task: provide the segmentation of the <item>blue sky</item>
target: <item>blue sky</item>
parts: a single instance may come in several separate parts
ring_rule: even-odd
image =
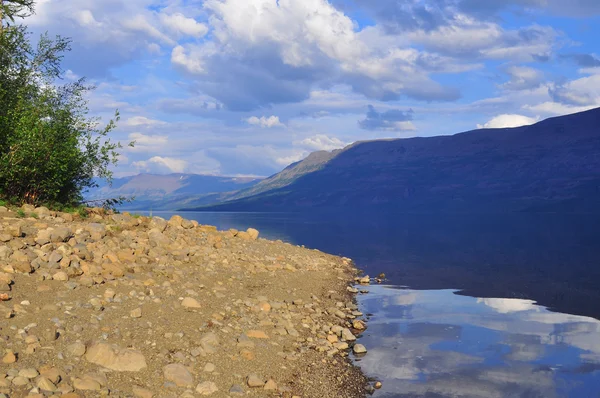
[[[483,127],[508,127],[529,124],[545,118],[600,107],[600,0],[167,0],[39,0],[36,15],[25,21],[35,33],[43,31],[73,37],[73,48],[64,61],[65,81],[85,76],[99,88],[90,97],[91,113],[107,118],[118,108],[123,116],[113,139],[124,141],[136,140],[136,148],[126,148],[115,174],[188,172],[228,175],[269,175],[317,150],[332,150],[360,140],[450,134]]]

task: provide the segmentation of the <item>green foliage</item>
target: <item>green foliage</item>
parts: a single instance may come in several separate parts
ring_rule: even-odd
[[[117,163],[118,151],[122,145],[110,141],[108,134],[115,129],[120,114],[115,113],[115,118],[102,128],[97,118],[89,117],[86,96],[94,87],[85,84],[85,80],[60,85],[56,83],[62,74],[61,63],[65,52],[70,50],[70,40],[59,37],[52,39],[47,35],[42,35],[36,49],[32,46],[25,26],[5,26],[3,22],[0,32],[0,197],[13,199],[17,203],[27,203],[37,205],[48,203],[55,208],[60,205],[76,206],[82,202],[82,193],[87,188],[95,186],[94,178],[99,177],[111,181],[112,174],[109,167]],[[28,15],[33,9],[33,2],[29,0],[5,1],[0,0],[2,15],[9,20]],[[113,200],[107,206],[115,205]]]
[[[7,206],[8,204],[8,202],[4,200],[0,199],[0,206]]]
[[[30,214],[30,218],[31,217],[35,219],[38,219],[39,217],[37,213],[33,212],[31,212]]]
[[[16,216],[19,218],[24,218],[26,217],[26,213],[21,209],[18,209],[16,213]]]

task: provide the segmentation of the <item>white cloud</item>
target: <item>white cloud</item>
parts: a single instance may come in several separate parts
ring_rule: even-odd
[[[479,124],[478,123],[477,128],[481,129],[494,128],[510,128],[524,126],[533,124],[539,121],[539,117],[533,118],[521,115],[515,114],[504,114],[495,117],[483,125]]]
[[[186,169],[188,163],[185,161],[180,159],[165,157],[158,156],[154,156],[146,161],[137,161],[132,164],[138,171],[143,172],[160,172],[183,173]]]
[[[528,311],[532,310],[540,312],[541,308],[537,306],[535,301],[531,300],[517,299],[491,298],[478,298],[477,301],[478,303],[482,303],[489,307],[494,309],[498,312],[503,314],[515,312]]]
[[[342,148],[348,145],[348,144],[335,137],[331,137],[323,134],[318,134],[299,141],[295,141],[294,145],[298,146],[314,151],[320,151],[322,150],[329,151]]]
[[[172,14],[161,14],[160,19],[163,25],[173,32],[191,37],[200,38],[204,36],[208,33],[208,28],[205,24],[197,22],[195,19],[186,17],[186,16],[180,13],[176,13]]]
[[[251,125],[259,126],[263,128],[281,127],[284,126],[280,121],[278,116],[273,116],[267,117],[263,116],[259,118],[255,116],[253,116],[245,120],[247,123]]]
[[[151,126],[162,125],[166,124],[165,122],[148,118],[143,116],[134,116],[136,117],[131,117],[126,120],[124,124],[127,126],[131,126],[135,127],[140,126]]]

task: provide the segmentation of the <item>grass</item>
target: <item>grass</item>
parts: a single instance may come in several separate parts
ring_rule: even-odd
[[[21,209],[18,209],[16,212],[16,216],[19,218],[24,218],[26,217],[26,213]]]
[[[8,204],[8,202],[4,200],[1,200],[0,198],[0,206],[7,206]]]
[[[29,216],[35,219],[38,219],[39,217],[37,213],[33,212],[29,214]]]

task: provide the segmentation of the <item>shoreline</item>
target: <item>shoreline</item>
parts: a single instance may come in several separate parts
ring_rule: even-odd
[[[350,260],[277,241],[261,239],[257,230],[223,231],[175,216],[168,221],[161,218],[104,213],[95,208],[87,218],[24,206],[28,218],[17,218],[15,213],[0,210],[0,314],[0,395],[39,397],[53,395],[71,398],[103,395],[123,397],[271,396],[316,398],[365,397],[369,386],[366,375],[347,357],[359,332],[366,327],[358,310],[353,285],[358,272]]]

